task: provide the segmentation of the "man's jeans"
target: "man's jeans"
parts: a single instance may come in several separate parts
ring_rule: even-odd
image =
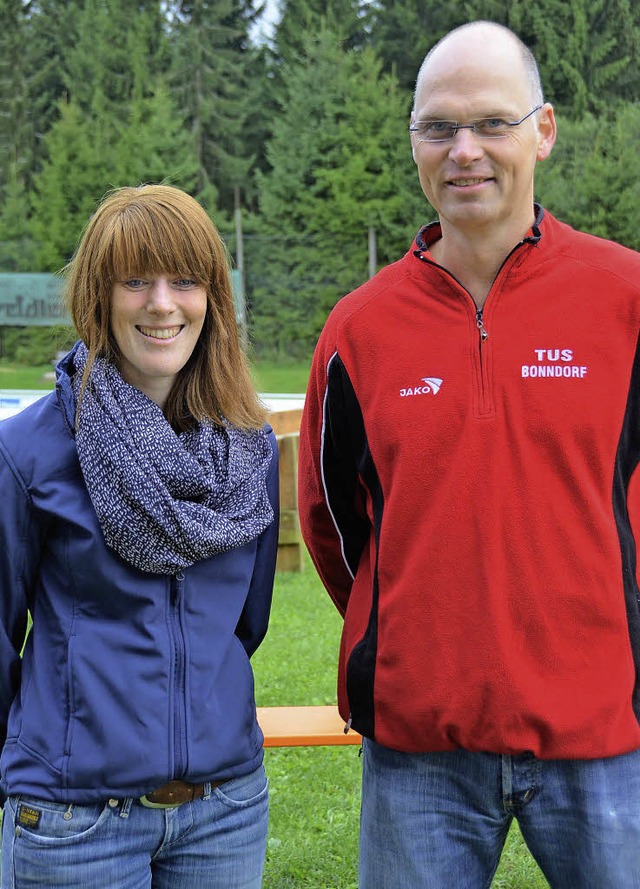
[[[427,754],[409,754],[392,751],[365,738],[359,867],[359,889],[489,889],[513,816],[517,819],[526,843],[553,889],[640,889],[640,751],[600,760],[538,760],[532,755],[509,756],[461,751]]]
[[[107,889],[260,889],[267,841],[268,795],[265,773],[262,766],[252,774],[226,782],[201,798],[170,809],[150,809],[133,800],[112,800],[96,805],[64,805],[23,797],[9,799],[4,808],[2,847],[2,889]]]

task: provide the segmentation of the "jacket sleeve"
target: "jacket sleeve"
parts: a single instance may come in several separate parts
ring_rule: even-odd
[[[263,640],[267,631],[272,599],[278,543],[279,525],[279,485],[278,450],[275,435],[270,430],[269,438],[272,449],[272,457],[266,480],[268,496],[274,513],[274,520],[262,533],[258,539],[254,568],[246,601],[235,632],[250,658]]]
[[[40,536],[32,520],[31,504],[29,494],[10,457],[0,440],[0,489],[2,496],[0,503],[0,747],[5,743],[9,710],[18,691],[21,673],[21,651],[25,640],[28,622],[28,596],[33,587],[35,574],[40,560],[39,545]]]
[[[326,327],[314,354],[301,425],[299,460],[299,511],[302,534],[319,576],[340,612],[345,614],[352,585],[364,547],[371,533],[371,526],[365,510],[365,490],[359,473],[366,439],[360,408],[347,371],[337,351],[330,346]]]

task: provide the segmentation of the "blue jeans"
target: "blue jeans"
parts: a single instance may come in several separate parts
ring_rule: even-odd
[[[640,751],[601,760],[538,760],[532,755],[509,756],[461,751],[426,754],[399,753],[365,739],[359,865],[359,889],[488,889],[497,867],[510,824],[515,816],[527,846],[553,889],[640,889]]]
[[[29,889],[33,887],[56,889],[196,889],[260,889],[265,855],[268,814],[268,791],[264,770],[262,766],[252,774],[231,780],[205,794],[203,798],[169,809],[150,809],[133,800],[111,800],[95,805],[66,805],[25,797],[9,798],[4,807],[2,839],[2,889]]]

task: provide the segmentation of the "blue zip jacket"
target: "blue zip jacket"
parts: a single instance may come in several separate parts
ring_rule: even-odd
[[[270,610],[278,531],[278,476],[276,436],[268,429],[274,453],[266,483],[276,519],[259,537],[247,545],[199,562],[175,576],[145,574],[132,567],[106,547],[79,465],[74,440],[74,402],[65,358],[58,367],[57,390],[0,424],[0,744],[0,786],[4,795],[24,794],[55,801],[88,803],[110,798],[139,797],[175,778],[196,782],[227,779],[251,772],[261,763],[263,737],[256,720],[252,669],[249,660],[265,635]],[[34,623],[20,659],[30,611]]]

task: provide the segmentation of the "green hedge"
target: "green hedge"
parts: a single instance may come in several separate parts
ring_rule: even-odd
[[[53,326],[51,327],[6,327],[0,328],[0,358],[6,361],[25,366],[38,366],[54,362],[58,351],[67,351],[77,338],[73,328],[65,326]]]

